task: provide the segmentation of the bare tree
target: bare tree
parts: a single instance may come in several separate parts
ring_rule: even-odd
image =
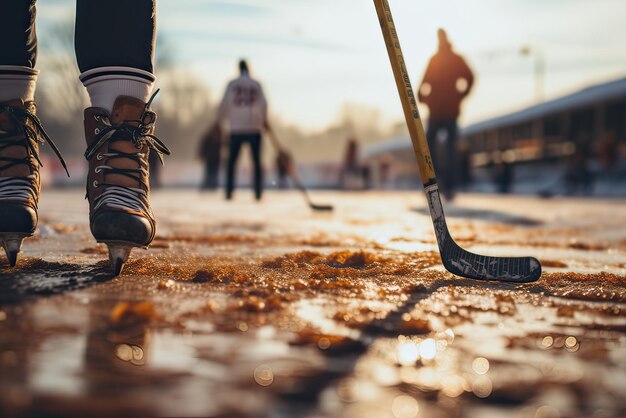
[[[173,68],[166,70],[161,70],[158,74],[158,86],[161,90],[160,96],[154,105],[158,113],[157,133],[168,145],[177,159],[190,159],[195,158],[198,144],[209,125],[215,117],[216,109],[210,98],[209,90],[197,77],[183,70]]]
[[[87,96],[78,78],[80,74],[74,57],[73,38],[74,29],[72,21],[66,21],[53,26],[40,36],[43,53],[40,57],[40,67],[42,71],[38,84],[37,94],[38,112],[48,131],[65,155],[72,156],[82,155],[84,147],[82,120],[82,113],[88,102]]]

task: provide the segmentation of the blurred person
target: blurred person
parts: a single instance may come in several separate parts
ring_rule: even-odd
[[[468,96],[472,89],[474,82],[474,75],[462,56],[455,53],[444,29],[438,29],[438,50],[429,63],[417,94],[419,101],[427,105],[429,109],[429,116],[427,136],[434,164],[441,180],[440,188],[447,199],[453,199],[458,180],[458,167],[456,145],[458,128],[457,123],[463,99]],[[439,143],[442,145],[440,150]]]
[[[221,163],[222,135],[222,131],[219,123],[215,122],[207,132],[201,142],[200,152],[200,157],[205,164],[205,168],[203,181],[201,187],[202,190],[216,190],[218,186],[219,175],[219,171]]]
[[[580,193],[589,195],[593,193],[595,177],[593,172],[589,169],[589,148],[579,141],[575,152],[567,158],[565,166],[565,171],[563,179],[566,194],[571,195]]]
[[[494,178],[497,188],[498,193],[503,194],[507,194],[511,192],[515,174],[514,172],[515,152],[509,150],[499,153],[497,158],[496,158],[494,170]]]
[[[87,149],[85,155],[89,163],[87,179],[87,197],[90,209],[90,228],[95,240],[107,244],[115,275],[119,274],[133,247],[146,247],[153,241],[156,231],[156,222],[150,206],[149,153],[156,153],[160,158],[170,150],[153,135],[156,115],[150,108],[154,80],[155,0],[76,0],[75,47],[78,66],[81,72],[80,80],[87,90],[91,105],[83,114]],[[0,51],[0,237],[11,265],[15,265],[24,238],[32,235],[37,227],[39,194],[41,190],[39,144],[47,142],[65,166],[59,151],[46,133],[37,116],[34,95],[39,72],[36,68],[37,40],[35,25],[36,0],[21,0],[0,2],[0,36],[4,43]]]
[[[359,164],[359,142],[354,138],[349,138],[347,142],[346,148],[342,165],[340,171],[339,184],[341,188],[352,188],[350,185],[355,177],[361,177],[361,172]]]
[[[226,194],[226,199],[231,200],[235,187],[236,164],[243,144],[250,144],[254,169],[254,186],[255,196],[258,201],[262,198],[263,186],[263,176],[261,162],[262,129],[270,129],[267,116],[267,102],[261,84],[250,76],[249,66],[245,60],[239,60],[239,77],[231,81],[228,85],[218,111],[218,119],[223,123],[227,123],[229,134],[229,153],[227,169]]]
[[[611,174],[615,167],[616,167],[619,160],[619,146],[614,132],[610,131],[605,131],[600,137],[598,141],[597,140],[596,151],[597,159],[604,174]]]
[[[279,151],[276,157],[276,165],[277,171],[278,181],[277,185],[279,189],[288,189],[288,184],[287,177],[288,177],[292,162],[291,157],[289,154],[283,151]]]
[[[372,171],[369,165],[366,164],[361,166],[361,177],[363,181],[363,188],[367,190],[367,189],[371,189],[372,185]]]
[[[379,164],[379,171],[378,169],[379,176],[378,181],[379,185],[383,188],[387,188],[391,180],[392,167],[393,163],[393,158],[391,154],[386,154],[381,157]]]

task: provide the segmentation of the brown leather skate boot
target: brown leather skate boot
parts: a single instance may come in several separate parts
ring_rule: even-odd
[[[38,221],[38,206],[41,187],[39,169],[42,165],[39,156],[39,143],[48,143],[56,154],[67,172],[67,167],[57,148],[44,130],[36,114],[36,107],[34,102],[24,103],[20,98],[0,103],[0,240],[5,250],[10,265],[15,267],[23,239],[34,234]]]
[[[112,114],[101,108],[89,108],[85,110],[85,132],[87,143],[86,157],[89,163],[89,170],[87,182],[87,196],[90,207],[90,223],[91,231],[96,240],[107,245],[112,266],[116,276],[120,274],[132,248],[136,247],[147,248],[154,238],[156,230],[155,220],[150,206],[149,195],[149,152],[156,152],[161,159],[163,154],[169,155],[170,151],[160,140],[153,135],[156,114],[149,109],[152,98],[147,104],[133,97],[119,96],[114,104]]]

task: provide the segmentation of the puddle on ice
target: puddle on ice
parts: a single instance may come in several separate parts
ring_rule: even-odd
[[[507,415],[526,417],[538,417],[544,404],[557,405],[556,416],[605,416],[620,416],[624,411],[623,398],[626,394],[626,348],[623,333],[590,332],[579,328],[563,328],[557,324],[556,308],[535,311],[521,303],[517,311],[525,318],[517,318],[516,322],[494,324],[492,312],[476,312],[470,315],[471,322],[427,335],[377,339],[357,362],[351,375],[341,380],[326,391],[323,399],[328,410],[336,410],[341,405],[343,416],[397,416],[393,408],[407,396],[415,400],[413,416],[501,416],[506,406]],[[607,353],[604,357],[597,357],[593,360],[583,353],[583,346],[586,351]],[[596,315],[589,315],[596,322],[602,319]]]

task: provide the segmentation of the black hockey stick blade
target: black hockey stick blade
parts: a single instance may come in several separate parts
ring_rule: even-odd
[[[456,275],[472,279],[508,282],[525,283],[537,281],[541,276],[541,263],[534,257],[502,257],[486,256],[472,253],[460,247],[452,238],[447,227],[437,184],[424,188],[428,202],[442,261],[446,269]]]
[[[311,199],[306,189],[295,172],[291,171],[290,175],[295,185],[303,194],[310,208],[315,211],[333,211],[334,207],[331,205],[326,204],[326,205],[315,204]]]
[[[319,211],[333,211],[334,209],[335,208],[331,205],[324,205],[316,204],[312,202],[309,202],[309,206],[312,210]]]
[[[334,210],[334,206],[327,204],[317,204],[313,202],[310,198],[306,189],[302,188],[299,189],[304,193],[304,194],[310,208],[315,211],[325,211],[329,212]]]
[[[462,248],[456,244],[449,234],[442,245],[440,243],[440,251],[444,267],[450,272],[456,275],[472,279],[481,280],[526,283],[537,281],[541,276],[541,266],[539,261],[532,257],[498,257],[486,256],[472,253]]]

